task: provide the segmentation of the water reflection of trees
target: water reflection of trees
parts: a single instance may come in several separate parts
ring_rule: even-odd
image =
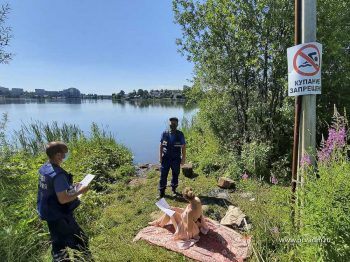
[[[117,104],[122,107],[124,107],[127,105],[139,108],[170,108],[168,107],[183,109],[185,113],[190,112],[197,108],[197,105],[192,103],[192,104],[187,103],[184,101],[173,100],[157,99],[140,99],[138,100],[111,100],[113,104]],[[0,100],[0,104],[17,104],[36,103],[40,104],[51,103],[76,104],[80,104],[84,103],[91,104],[95,104],[105,100],[90,99],[70,98],[63,99],[47,98],[4,98]]]
[[[24,99],[18,98],[1,98],[0,100],[0,104],[21,104],[30,103],[30,101]]]
[[[47,98],[1,98],[0,100],[0,104],[24,104],[35,103],[39,104],[52,103],[73,104],[80,104],[82,103],[82,99],[78,98],[67,98],[63,99]]]
[[[152,99],[141,99],[137,100],[112,100],[112,103],[120,105],[124,107],[126,104],[134,107],[141,108],[150,108],[155,107],[160,108],[158,107],[165,108],[170,108],[168,107],[177,108],[183,108],[185,112],[194,110],[197,106],[193,104],[188,104],[184,101],[170,100],[164,100],[158,99],[160,100]]]
[[[66,98],[65,101],[67,104],[80,104],[82,103],[82,99],[80,98]]]

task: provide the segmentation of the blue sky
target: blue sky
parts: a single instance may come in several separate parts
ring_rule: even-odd
[[[84,93],[110,94],[120,90],[131,91],[135,89],[174,89],[181,88],[185,84],[191,84],[186,80],[192,78],[192,65],[178,53],[175,39],[182,36],[179,26],[174,23],[171,0],[103,0],[99,1],[87,0],[12,0],[6,1],[0,0],[0,3],[8,2],[12,9],[6,24],[12,27],[14,37],[8,50],[15,53],[14,59],[7,65],[0,65],[0,86],[11,88],[22,88],[31,92],[36,88],[42,88],[48,90],[60,90],[74,86]]]

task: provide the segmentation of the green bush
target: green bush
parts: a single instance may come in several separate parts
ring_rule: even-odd
[[[238,156],[236,154],[232,153],[229,153],[226,160],[226,164],[224,168],[224,176],[236,180],[240,179],[243,173],[243,168]]]
[[[288,156],[283,156],[278,159],[271,164],[270,174],[278,179],[279,183],[281,183],[286,186],[290,184],[291,168],[290,160],[289,160]]]
[[[182,127],[187,143],[187,161],[192,162],[198,169],[206,174],[210,174],[215,172],[221,169],[227,164],[225,159],[227,154],[224,154],[218,140],[206,125],[198,118],[193,121],[191,126],[187,125]]]
[[[261,142],[257,142],[253,142],[244,144],[242,148],[241,160],[244,167],[247,171],[250,174],[258,178],[261,177],[266,178],[268,173],[268,160],[269,154],[271,150],[271,146],[269,144]]]

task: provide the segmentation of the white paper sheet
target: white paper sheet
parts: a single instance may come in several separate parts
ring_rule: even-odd
[[[88,186],[90,182],[94,179],[95,175],[89,174],[87,174],[84,178],[79,184],[80,185],[76,186],[76,191],[78,191],[79,190],[81,186]],[[82,195],[81,194],[77,197],[80,199]]]
[[[81,186],[88,186],[90,182],[94,179],[95,175],[89,174],[87,174],[81,182],[80,181]]]
[[[157,202],[156,203],[157,207],[163,211],[165,213],[170,216],[170,217],[174,215],[175,211],[171,210],[171,208],[164,198],[162,198]]]
[[[80,181],[80,183],[76,186],[75,190],[77,191],[83,186],[88,186],[92,180],[93,180],[95,176],[90,174],[87,174],[84,178],[84,179]]]

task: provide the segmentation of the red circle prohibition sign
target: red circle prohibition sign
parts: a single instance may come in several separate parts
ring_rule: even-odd
[[[293,60],[293,66],[295,71],[299,74],[305,76],[312,76],[316,75],[319,71],[320,70],[320,66],[315,63],[313,59],[304,53],[302,51],[307,48],[312,48],[316,50],[318,54],[319,62],[320,60],[320,52],[316,45],[312,44],[307,44],[309,45],[304,46],[295,53]],[[312,72],[304,72],[299,69],[296,62],[297,62],[297,58],[300,56],[307,61],[307,62],[311,64],[311,65],[315,70]]]

